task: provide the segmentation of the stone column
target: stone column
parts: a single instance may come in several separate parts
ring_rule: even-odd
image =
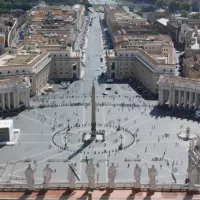
[[[173,106],[172,105],[173,99],[173,92],[170,88],[169,93],[169,99],[168,97],[169,101],[169,107]]]
[[[199,100],[198,102],[199,95],[196,91],[195,94],[195,108],[199,107]]]
[[[184,91],[184,109],[187,105],[187,91]]]
[[[161,105],[161,94],[162,96],[161,92],[162,94],[162,89],[160,88],[159,87],[158,100],[158,104]]]
[[[17,109],[18,107],[19,109],[19,92],[17,90],[14,95],[16,95],[16,105],[15,103]]]
[[[161,89],[161,105],[165,104],[164,103],[164,91],[165,90]]]
[[[189,108],[191,108],[193,104],[193,92],[189,92]]]
[[[175,102],[175,98],[176,100],[175,95],[175,89],[173,89],[172,92],[172,106],[174,107],[176,103]]]
[[[14,90],[13,95],[13,107],[15,110],[16,106],[16,92]]]
[[[7,93],[7,105],[9,109],[11,108],[10,101],[10,93]]]
[[[1,99],[2,109],[5,110],[5,97],[3,92],[1,95]]]
[[[178,93],[178,106],[181,106],[182,102],[182,94],[181,96],[182,91],[179,90]]]

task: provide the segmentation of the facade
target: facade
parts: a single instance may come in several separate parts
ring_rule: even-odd
[[[158,83],[159,89],[159,105],[163,105],[168,104],[169,107],[173,107],[178,106],[176,107],[191,108],[199,108],[200,104],[200,84],[199,80],[195,79],[190,79],[178,77],[172,77],[168,76],[164,75],[166,76],[160,76]]]
[[[3,110],[16,109],[23,105],[26,107],[29,107],[30,103],[30,89],[31,85],[29,79],[26,77],[20,76],[22,77],[13,77],[8,79],[8,78],[0,80],[0,95],[1,109]]]
[[[188,58],[183,59],[183,72],[182,72],[184,77],[192,79],[199,79],[200,77],[200,54],[196,54],[198,55],[192,56]]]
[[[27,76],[30,80],[31,83],[30,94],[34,95],[41,92],[46,85],[50,78],[55,79],[59,79],[70,80],[74,78],[80,78],[80,57],[78,52],[72,52],[68,50],[58,50],[58,48],[52,50],[51,48],[42,50],[38,50],[37,45],[32,44],[26,45],[22,47],[18,51],[18,49],[11,48],[8,53],[4,54],[0,57],[0,78],[6,78],[23,76]]]
[[[159,76],[163,74],[176,75],[177,71],[176,67],[174,63],[174,52],[173,43],[169,37],[165,35],[159,35],[160,38],[153,36],[146,36],[142,35],[137,37],[131,36],[125,40],[115,44],[116,49],[107,52],[107,70],[109,78],[118,79],[127,79],[136,78],[146,87],[153,93],[157,93],[158,91],[157,83]]]

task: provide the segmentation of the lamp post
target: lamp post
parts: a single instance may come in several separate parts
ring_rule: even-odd
[[[70,119],[67,119],[68,122],[67,131],[70,131],[70,128],[69,123]]]
[[[120,118],[116,119],[118,120],[118,124],[117,131],[119,131],[121,129],[120,124],[121,119]]]

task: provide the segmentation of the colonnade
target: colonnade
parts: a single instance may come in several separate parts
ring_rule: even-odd
[[[172,88],[174,87],[166,88],[161,88],[160,86],[159,91],[159,105],[163,105],[167,103],[168,102],[169,107],[180,106],[184,107],[184,108],[188,107],[189,108],[193,108],[191,107],[198,108],[200,105],[200,91],[193,90],[189,88]]]
[[[3,110],[8,109],[14,109],[19,108],[20,105],[23,104],[27,107],[29,107],[30,103],[30,94],[28,90],[21,90],[23,91],[18,91],[6,92],[0,91],[0,103],[1,107]]]

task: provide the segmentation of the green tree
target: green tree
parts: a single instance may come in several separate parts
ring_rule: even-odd
[[[196,1],[194,1],[191,3],[192,11],[196,12],[200,11],[199,10],[198,2]]]
[[[188,12],[185,10],[180,10],[181,16],[182,17],[188,17]]]
[[[156,4],[157,2],[157,7],[160,8],[165,8],[167,6],[167,2],[164,0],[157,0]]]
[[[178,1],[170,1],[168,5],[168,8],[169,12],[174,12],[178,10],[179,10],[180,6],[180,2]]]
[[[180,10],[183,10],[190,11],[190,5],[191,4],[187,3],[184,2],[180,4]]]

